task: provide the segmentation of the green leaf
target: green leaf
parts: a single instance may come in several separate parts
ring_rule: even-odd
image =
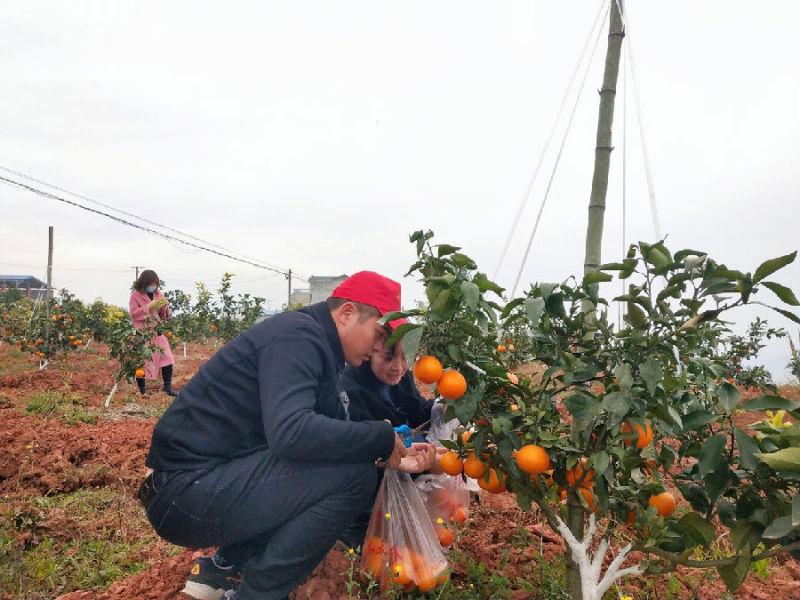
[[[736,562],[732,565],[718,567],[718,572],[728,588],[732,592],[739,588],[746,578],[749,571],[751,558],[751,548],[748,542],[741,550]]]
[[[768,260],[763,263],[757,268],[753,277],[754,282],[759,282],[764,278],[793,262],[797,256],[797,251],[783,256]]]
[[[477,268],[477,266],[473,259],[463,254],[459,253],[455,253],[450,256],[450,260],[460,268],[473,269]]]
[[[599,408],[599,403],[595,398],[586,394],[576,393],[564,399],[564,404],[575,419],[586,421],[590,420],[596,416]]]
[[[800,302],[791,289],[775,282],[763,281],[762,284],[776,294],[776,296],[785,303],[794,306],[799,306]]]
[[[753,471],[757,468],[758,462],[754,455],[760,451],[760,449],[754,440],[738,427],[734,426],[734,434],[736,446],[739,452],[739,463],[740,467],[748,470]]]
[[[770,395],[761,395],[743,403],[739,408],[750,411],[773,410],[773,409],[794,410],[800,408],[800,405],[782,397]]]
[[[702,478],[710,473],[714,472],[720,464],[723,458],[722,452],[725,446],[726,439],[724,435],[718,434],[706,440],[700,451],[699,460],[699,473]]]
[[[634,384],[634,380],[631,368],[629,364],[625,363],[616,367],[613,373],[619,384],[621,389],[625,392],[628,393]]]
[[[545,307],[545,301],[541,298],[534,298],[532,299],[525,300],[524,304],[527,316],[530,323],[533,328],[537,328],[538,326]]]
[[[420,329],[420,336],[421,334],[422,325],[410,323],[406,323],[401,325],[391,333],[385,344],[388,346],[394,346],[397,342],[401,340],[410,332],[416,329]],[[411,363],[416,355],[406,355],[408,361]]]
[[[800,317],[786,310],[771,306],[767,306],[795,323],[800,324]]]
[[[800,494],[793,496],[792,503],[792,523],[794,527],[800,526]]]
[[[710,502],[705,492],[701,486],[695,483],[680,482],[679,480],[676,484],[684,498],[689,502],[693,509],[701,513],[706,513],[710,507]]]
[[[696,410],[682,417],[683,425],[683,429],[685,432],[702,427],[716,420],[718,416],[703,410]]]
[[[491,291],[500,296],[505,289],[487,278],[485,274],[478,272],[474,276],[472,281],[477,285],[482,293],[486,293],[487,291]]]
[[[683,534],[687,547],[692,547],[700,545],[708,548],[716,536],[714,525],[695,512],[689,512],[677,521],[676,525],[679,531]]]
[[[418,352],[424,329],[422,327],[418,327],[410,331],[402,338],[402,345],[405,357],[409,364],[413,364],[414,361]]]
[[[776,471],[800,472],[800,447],[790,447],[770,453],[758,453],[754,454],[755,457],[764,462],[771,468]]]
[[[662,378],[662,367],[660,361],[655,357],[649,357],[642,365],[639,369],[640,375],[645,382],[647,386],[648,391],[651,396],[655,396],[656,389]]]
[[[762,535],[763,539],[769,539],[774,540],[784,537],[793,531],[797,527],[792,524],[792,514],[777,517],[764,531]]]
[[[735,409],[740,398],[740,393],[737,388],[725,380],[717,389],[721,406],[722,406],[727,414],[732,414]]]
[[[462,425],[466,425],[471,421],[475,414],[480,400],[483,396],[485,392],[486,385],[483,381],[477,386],[468,390],[465,395],[454,403],[455,416],[458,418]]]
[[[437,249],[437,256],[440,258],[446,255],[455,253],[462,248],[446,244],[436,245]]]
[[[582,287],[587,287],[590,285],[602,282],[607,282],[613,280],[613,276],[609,274],[599,270],[594,270],[596,271],[591,271],[585,274],[582,283]]]
[[[604,396],[601,405],[603,410],[613,417],[613,421],[608,425],[613,425],[620,422],[628,412],[631,406],[631,397],[627,394],[619,392],[610,392]]]
[[[598,474],[602,474],[608,467],[610,463],[610,458],[607,452],[600,451],[595,453],[591,455],[591,463],[595,469]]]
[[[647,319],[645,313],[637,305],[632,302],[628,302],[627,307],[627,312],[626,317],[633,327],[637,329],[647,329]]]
[[[467,305],[471,310],[476,311],[480,297],[480,291],[478,286],[474,282],[463,281],[461,284],[461,288],[462,294]]]

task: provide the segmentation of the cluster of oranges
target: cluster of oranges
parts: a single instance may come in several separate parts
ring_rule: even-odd
[[[513,339],[506,339],[505,343],[501,343],[497,345],[496,350],[500,353],[504,353],[508,352],[511,353],[515,352],[515,347]]]
[[[446,561],[439,561],[435,563],[422,554],[403,546],[393,546],[387,543],[380,537],[373,535],[366,538],[363,548],[362,569],[374,580],[380,582],[381,590],[386,591],[392,588],[410,591],[416,590],[422,593],[428,593],[447,582],[449,578],[449,569]]]
[[[465,393],[467,388],[467,384],[463,375],[456,370],[452,369],[445,370],[439,360],[435,357],[431,355],[426,355],[419,358],[416,362],[413,369],[414,376],[420,381],[427,384],[436,384],[437,393],[444,398],[451,400],[456,400],[462,397]]]

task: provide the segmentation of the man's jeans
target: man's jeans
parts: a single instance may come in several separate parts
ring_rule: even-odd
[[[168,541],[181,546],[196,548],[219,546],[218,555],[242,570],[243,581],[237,591],[237,600],[280,600],[303,582],[336,541],[341,532],[370,504],[377,480],[377,468],[369,463],[356,464],[291,462],[278,459],[271,450],[264,450],[231,461],[208,471],[155,472],[154,481],[157,492],[148,509],[148,518],[158,534]]]

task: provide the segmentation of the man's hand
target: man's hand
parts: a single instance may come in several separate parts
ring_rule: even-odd
[[[435,459],[433,465],[428,469],[431,473],[435,474],[439,474],[443,473],[439,461],[442,455],[449,451],[448,449],[442,446],[435,446]]]
[[[399,435],[395,434],[395,442],[393,451],[387,462],[387,467],[393,469],[397,469],[400,467],[401,461],[409,452]]]
[[[406,456],[401,459],[398,469],[408,473],[421,473],[430,470],[437,460],[436,449],[433,445],[426,443],[415,443],[409,448]]]

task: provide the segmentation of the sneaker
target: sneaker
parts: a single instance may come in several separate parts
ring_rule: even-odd
[[[238,578],[238,573],[234,571],[233,567],[222,568],[217,566],[211,557],[200,557],[193,564],[188,578],[184,587],[180,592],[196,600],[220,600],[223,596],[227,599],[233,599],[233,590]],[[224,595],[230,592],[230,596]]]
[[[223,600],[235,600],[235,590],[231,589],[225,592],[223,596]]]

